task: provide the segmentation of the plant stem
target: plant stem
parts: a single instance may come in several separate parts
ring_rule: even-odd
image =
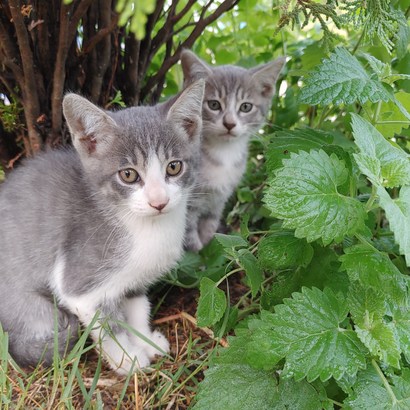
[[[378,123],[378,119],[381,109],[382,104],[382,100],[377,103],[377,105],[376,110],[375,110],[372,121],[374,125]]]
[[[374,201],[376,200],[377,196],[377,194],[375,186],[372,186],[372,191],[370,196],[366,204],[365,209],[367,213],[372,209]]]
[[[329,117],[329,116],[335,108],[334,106],[326,107],[328,108],[324,108],[322,112],[318,122],[315,128],[320,129],[324,120]]]
[[[374,251],[380,252],[367,240],[366,239],[366,238],[359,234],[356,234],[355,236],[359,241],[361,244],[365,245],[370,249]]]
[[[330,401],[335,405],[341,408],[345,407],[344,406],[343,403],[339,402],[329,398],[329,402]]]
[[[377,124],[409,124],[409,121],[379,121],[377,122],[375,123]]]
[[[244,269],[240,267],[233,270],[228,273],[227,273],[217,282],[215,286],[218,286],[225,280],[230,276],[234,274],[243,270]]]
[[[352,54],[353,56],[356,52],[364,36],[365,30],[363,30],[353,50],[352,49]]]
[[[398,404],[398,401],[394,393],[385,376],[380,368],[374,359],[372,359],[371,364],[372,362],[372,365],[378,374],[382,381],[384,386],[386,389],[388,393],[391,398],[392,402],[392,407]]]

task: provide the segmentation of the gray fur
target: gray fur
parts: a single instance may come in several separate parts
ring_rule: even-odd
[[[109,320],[128,320],[122,309],[123,302],[133,297],[143,297],[147,286],[175,264],[183,238],[161,237],[161,222],[179,212],[178,207],[186,207],[186,203],[178,204],[166,214],[155,216],[136,215],[127,208],[129,197],[144,186],[144,182],[127,185],[119,181],[118,170],[134,166],[143,173],[149,156],[155,156],[163,165],[174,159],[182,160],[184,168],[181,175],[171,179],[164,174],[165,183],[169,184],[185,198],[190,192],[194,181],[198,159],[201,126],[200,113],[204,82],[198,82],[182,95],[172,107],[135,107],[108,113],[98,108],[80,96],[69,94],[64,98],[64,113],[72,135],[74,148],[46,152],[28,160],[11,174],[0,188],[0,323],[9,336],[11,354],[20,365],[36,365],[41,357],[48,366],[52,360],[54,335],[54,318],[57,313],[58,333],[58,349],[61,356],[72,347],[78,337],[79,313],[72,307],[77,299],[87,300],[88,295],[96,300],[94,310],[110,316]],[[129,254],[133,252],[134,232],[129,230],[127,224],[149,226],[151,219],[159,226],[154,243],[173,244],[176,252],[162,263],[154,258],[145,261],[146,255],[140,256],[147,271],[123,272]],[[112,289],[107,288],[110,280],[118,288],[117,295],[106,297]],[[59,258],[64,260],[60,279],[55,277]],[[164,249],[147,249],[161,259]]]
[[[263,125],[275,91],[275,84],[286,58],[280,58],[268,63],[249,69],[231,65],[217,66],[210,66],[198,58],[195,54],[188,50],[184,50],[181,55],[181,63],[184,75],[184,87],[201,78],[205,79],[206,83],[202,113],[203,127],[200,166],[197,182],[189,208],[187,231],[185,241],[185,249],[198,251],[211,240],[218,227],[225,205],[227,201],[240,181],[246,167],[248,151],[248,140]],[[221,110],[212,110],[208,105],[209,101],[218,101],[221,106]],[[242,112],[240,108],[242,103],[252,103],[252,109],[248,112]]]

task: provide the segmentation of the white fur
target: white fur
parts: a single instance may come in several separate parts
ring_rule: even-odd
[[[230,195],[233,189],[239,182],[242,177],[246,165],[248,138],[233,137],[228,141],[212,141],[212,144],[204,145],[212,158],[220,162],[219,167],[212,163],[204,155],[201,160],[200,175],[204,185],[221,192],[225,192],[229,191],[228,195]],[[242,159],[243,161],[242,167],[236,164]]]
[[[106,300],[119,300],[127,290],[144,289],[173,267],[182,254],[182,246],[185,229],[186,209],[186,198],[180,193],[180,189],[176,184],[164,182],[164,173],[157,158],[151,158],[144,187],[150,187],[137,190],[130,198],[127,207],[133,211],[127,212],[119,218],[129,235],[128,242],[131,242],[131,252],[124,256],[124,262],[121,269],[113,272],[99,287],[79,296],[65,295],[63,281],[67,261],[62,253],[57,256],[52,275],[54,279],[53,287],[60,303],[73,312],[86,327],[95,317],[98,307]],[[169,351],[169,344],[163,335],[156,331],[152,332],[149,325],[149,304],[145,296],[127,300],[124,309],[128,324],[153,342],[154,346],[147,343],[137,336],[120,336],[121,340],[115,341],[105,334],[101,339],[101,329],[95,329],[90,333],[94,341],[102,340],[102,350],[110,366],[120,373],[129,372],[136,358],[136,366],[141,367],[147,366],[154,355]],[[162,201],[168,197],[167,206],[160,212],[149,205],[149,200]]]
[[[125,306],[125,310],[128,323],[141,334],[151,340],[154,344],[149,344],[139,337],[137,333],[130,336],[134,346],[141,346],[150,358],[154,357],[155,355],[169,352],[169,344],[165,337],[160,332],[156,331],[152,332],[149,325],[150,305],[146,296],[145,295],[127,299]]]

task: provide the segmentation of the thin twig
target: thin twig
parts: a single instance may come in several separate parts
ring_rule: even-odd
[[[17,0],[9,0],[9,6],[13,21],[19,46],[24,76],[23,91],[25,106],[24,112],[27,124],[28,134],[30,145],[30,150],[29,154],[36,154],[41,148],[42,142],[41,137],[36,128],[35,124],[40,112],[39,107],[40,107],[37,89],[36,77],[34,71],[35,67],[33,55],[30,45],[28,33],[20,9],[20,2]]]
[[[208,25],[212,23],[224,13],[232,8],[237,4],[239,0],[226,0],[218,6],[214,12],[205,18],[203,9],[202,13],[202,18],[200,18],[187,39],[179,45],[173,55],[166,59],[156,74],[148,78],[146,83],[141,92],[141,98],[143,101],[145,97],[152,92],[153,88],[160,82],[162,77],[164,77],[169,70],[179,59],[180,53],[183,48],[191,48],[195,41],[202,33]],[[203,8],[207,9],[213,1],[211,1]]]

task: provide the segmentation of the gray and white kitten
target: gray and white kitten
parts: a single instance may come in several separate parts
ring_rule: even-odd
[[[189,50],[184,50],[181,55],[181,63],[184,75],[184,87],[201,78],[206,79],[206,84],[202,112],[203,127],[199,173],[194,194],[189,206],[187,231],[185,241],[185,248],[194,251],[199,250],[209,242],[217,230],[225,204],[242,178],[247,162],[249,138],[257,132],[264,123],[275,89],[275,85],[286,58],[280,58],[268,63],[249,69],[231,65],[209,66]]]
[[[155,354],[162,354],[169,349],[168,342],[160,332],[151,330],[149,322],[150,308],[145,292],[147,287],[174,266],[182,253],[188,200],[195,177],[200,144],[202,100],[205,82],[199,81],[184,91],[173,104],[164,104],[153,107],[135,107],[113,112],[104,111],[79,95],[69,94],[63,100],[64,114],[72,136],[74,148],[48,152],[30,160],[11,174],[0,190],[0,323],[9,336],[11,354],[20,365],[36,365],[41,358],[48,366],[53,358],[55,302],[57,306],[58,348],[61,356],[76,342],[78,325],[88,326],[99,311],[100,322],[108,322],[110,329],[98,326],[91,331],[92,340],[99,342],[103,353],[110,366],[121,374],[127,373],[133,366],[146,367]],[[124,321],[137,332],[130,331],[119,323]],[[152,341],[157,347],[145,341],[144,337]]]

